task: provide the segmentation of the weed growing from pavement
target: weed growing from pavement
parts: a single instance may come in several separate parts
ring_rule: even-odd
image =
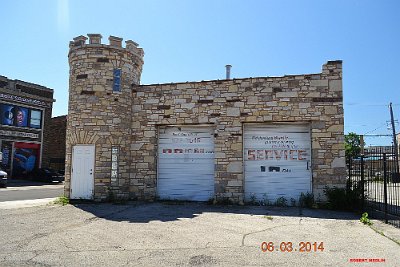
[[[129,199],[124,197],[118,196],[109,188],[108,195],[108,201],[113,204],[118,205],[123,205],[127,204],[128,200]]]
[[[268,197],[267,193],[264,193],[263,196],[263,201],[262,199],[263,206],[271,206],[272,204]]]
[[[313,208],[315,204],[314,197],[314,195],[312,193],[308,192],[304,193],[302,192],[299,199],[299,206],[309,208]]]
[[[372,225],[372,223],[368,217],[368,213],[366,212],[365,211],[362,215],[361,219],[360,217],[360,222],[362,222],[364,224],[368,225]]]
[[[64,196],[61,196],[57,198],[54,202],[54,204],[58,204],[64,206],[64,205],[68,205],[69,204],[69,200],[68,198]]]
[[[250,202],[253,206],[254,205],[257,203],[257,198],[255,194],[251,194],[250,198]]]
[[[189,203],[189,201],[186,201],[174,199],[168,199],[163,200],[159,200],[158,202],[166,205],[186,205],[184,204]]]
[[[281,207],[285,207],[289,206],[287,204],[287,199],[284,197],[280,197],[276,199],[275,204],[276,206]]]
[[[252,195],[251,193],[249,200],[245,202],[245,204],[250,205],[267,206],[272,206],[274,203],[270,201],[268,196],[267,193],[264,193],[262,199],[257,199],[257,196],[253,193]]]
[[[235,203],[233,202],[227,197],[218,197],[213,200],[213,204],[216,205],[232,205]]]
[[[273,217],[271,216],[264,215],[264,219],[265,218],[269,220],[273,220]]]
[[[335,210],[356,210],[362,206],[362,189],[360,181],[352,182],[349,179],[347,182],[346,188],[338,188],[336,187],[330,188],[327,186],[325,187],[324,192],[327,197],[328,202],[327,204],[327,208]],[[369,196],[364,196],[367,197]]]

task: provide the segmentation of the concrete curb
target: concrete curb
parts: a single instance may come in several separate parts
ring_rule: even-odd
[[[64,185],[60,185],[56,184],[54,185],[45,185],[33,186],[15,187],[8,186],[8,187],[3,190],[12,191],[23,191],[35,189],[53,189],[64,188]]]

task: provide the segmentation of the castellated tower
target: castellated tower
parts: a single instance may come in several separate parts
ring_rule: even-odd
[[[100,43],[102,36],[98,34],[88,34],[88,38],[84,36],[79,36],[73,39],[70,43],[68,56],[70,69],[69,78],[69,103],[67,131],[66,154],[65,195],[73,199],[92,199],[99,201],[115,198],[123,199],[129,197],[129,178],[131,162],[130,149],[132,131],[131,127],[132,87],[139,84],[142,70],[144,52],[136,43],[130,40],[126,41],[126,48],[122,47],[122,38],[110,36],[108,45]]]

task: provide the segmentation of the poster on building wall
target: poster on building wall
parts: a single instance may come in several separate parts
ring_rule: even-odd
[[[8,173],[10,173],[11,165],[11,156],[12,146],[12,142],[4,141],[3,140],[1,148],[2,156],[1,166],[3,170],[4,170]]]
[[[14,125],[20,127],[27,127],[28,125],[28,110],[29,109],[16,106],[14,106]]]
[[[1,120],[0,121],[2,125],[5,125],[21,127],[27,127],[39,129],[41,128],[41,123],[42,111],[38,110],[32,110],[28,108],[7,104],[1,104],[0,107],[1,114],[0,115]]]
[[[1,123],[4,125],[14,125],[14,119],[13,106],[11,105],[2,104],[1,107]]]
[[[38,166],[39,161],[40,149],[40,144],[24,143],[19,142],[14,144],[13,170],[13,176],[18,178],[19,177],[25,177]]]
[[[38,110],[31,110],[30,121],[30,127],[38,129],[42,128],[41,127],[41,122],[42,112]]]

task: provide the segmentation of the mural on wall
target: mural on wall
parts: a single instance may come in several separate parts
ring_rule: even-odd
[[[13,177],[25,177],[38,166],[39,160],[40,144],[22,143],[16,142],[14,145],[13,169]]]
[[[7,141],[3,141],[2,144],[1,150],[2,154],[2,158],[1,165],[2,169],[6,171],[8,173],[10,173],[11,165],[11,156],[12,146],[12,142]]]

